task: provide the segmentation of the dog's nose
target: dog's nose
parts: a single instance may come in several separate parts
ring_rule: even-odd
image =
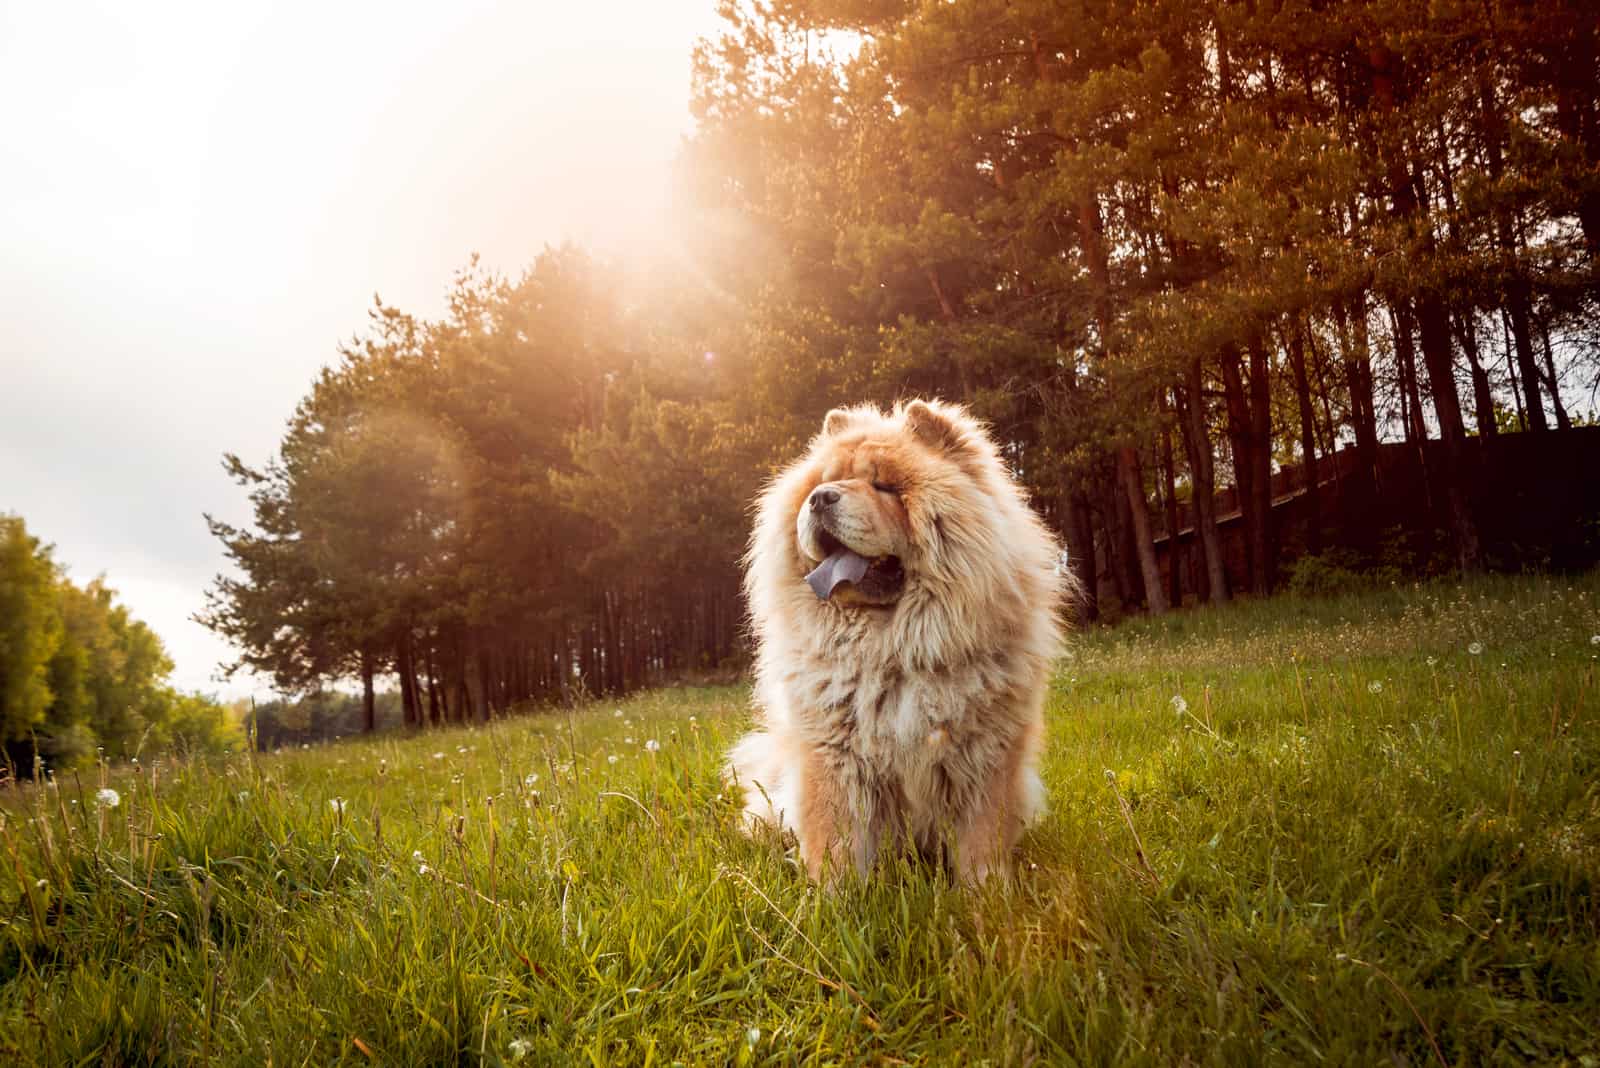
[[[827,487],[819,487],[810,495],[810,506],[813,511],[820,511],[838,502],[840,495],[838,490]]]

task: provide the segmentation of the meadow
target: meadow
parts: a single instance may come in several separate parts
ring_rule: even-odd
[[[802,878],[784,841],[744,839],[718,761],[750,716],[745,688],[675,688],[466,728],[203,761],[101,767],[0,790],[0,1055],[8,1063],[438,1064],[1179,1063],[1600,1063],[1600,574],[1574,578],[1500,578],[1315,600],[1289,598],[1192,611],[1078,635],[1052,686],[1048,761],[1051,814],[1022,841],[1015,878],[964,891],[930,868],[891,860],[869,880],[819,892]]]

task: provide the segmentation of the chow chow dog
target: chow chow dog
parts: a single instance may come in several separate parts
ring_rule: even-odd
[[[744,791],[747,830],[766,825],[795,833],[806,872],[819,880],[869,872],[881,843],[893,840],[946,863],[968,884],[1007,870],[1021,828],[1043,810],[1044,792],[1036,767],[1044,736],[1042,703],[1061,635],[1058,622],[1069,582],[1055,540],[1031,508],[984,427],[958,405],[914,399],[886,413],[870,406],[831,411],[804,456],[776,477],[762,494],[747,556],[746,590],[757,643],[756,698],[761,724],[730,751],[728,770]]]

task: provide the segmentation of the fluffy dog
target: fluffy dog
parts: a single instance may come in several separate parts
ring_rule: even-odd
[[[826,879],[850,870],[866,875],[883,840],[895,836],[927,855],[945,855],[969,884],[1006,870],[1021,827],[1043,810],[1044,792],[1036,766],[1044,735],[1042,703],[1060,638],[1058,620],[1068,583],[1054,539],[1030,507],[983,427],[958,406],[915,400],[886,413],[870,406],[831,411],[804,457],[774,479],[762,496],[747,558],[746,590],[758,645],[755,691],[763,728],[745,736],[730,753],[729,770],[744,788],[748,829],[765,824],[797,834],[801,859],[812,878]]]

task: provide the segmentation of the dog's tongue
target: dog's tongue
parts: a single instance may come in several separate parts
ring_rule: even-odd
[[[869,563],[866,558],[844,547],[833,553],[806,576],[806,580],[819,599],[826,601],[841,583],[858,582],[867,571]]]

